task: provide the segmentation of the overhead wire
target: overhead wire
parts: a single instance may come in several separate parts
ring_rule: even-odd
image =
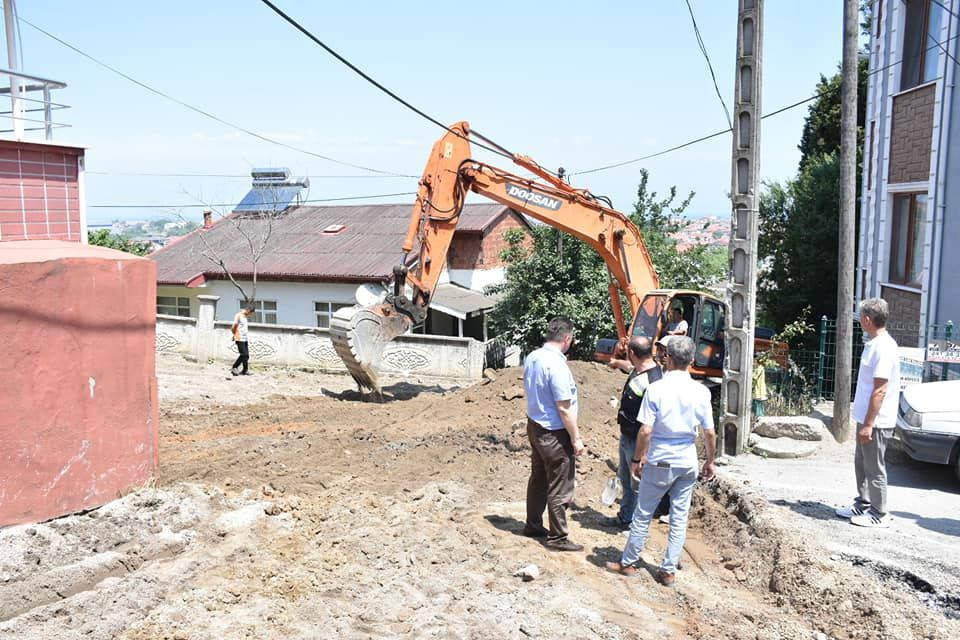
[[[379,169],[345,161],[285,143],[256,132],[227,120],[157,89],[139,80],[100,60],[27,20],[18,16],[19,20],[46,36],[102,67],[138,86],[152,93],[221,124],[239,131],[265,142],[286,148],[290,150],[337,164],[374,173],[399,177],[413,178],[417,176]]]
[[[237,203],[193,203],[191,204],[177,204],[173,205],[157,204],[98,204],[86,205],[89,208],[111,209],[115,208],[120,209],[124,208],[135,209],[165,209],[227,207],[232,207],[237,206]],[[299,204],[345,201],[416,195],[416,192],[400,192],[396,193],[379,194],[303,200]]]
[[[174,173],[152,172],[94,171],[88,170],[84,173],[90,175],[152,177],[215,178],[240,178],[251,179],[250,174],[230,174],[208,173]],[[334,175],[326,174],[324,175],[308,175],[304,177],[312,179],[350,179],[354,178],[365,179],[395,179],[400,178],[407,179],[413,176],[399,175]]]
[[[715,91],[723,109],[728,124],[732,131],[733,125],[731,115],[720,90],[718,84],[710,57],[700,32],[692,7],[690,0],[685,0],[691,20],[695,36],[699,47],[706,61]]]
[[[309,30],[269,0],[260,0],[268,7],[297,30],[355,73],[385,94],[405,107],[433,124],[462,139],[469,140],[469,138],[450,128],[445,124],[403,98],[372,77],[317,37]],[[513,160],[514,154],[500,145],[492,142],[489,138],[484,138],[489,144],[484,144],[470,139],[471,144],[480,147],[497,155]]]
[[[644,161],[706,141],[732,132],[732,128],[717,131],[654,153],[649,154],[636,158],[580,171],[573,172],[569,175],[584,175],[616,168]],[[761,119],[766,119],[792,109],[840,90],[840,86],[819,92],[809,97],[785,106],[761,116]],[[902,60],[897,60],[885,66],[868,72],[868,76],[883,72],[902,63]],[[960,33],[937,43],[925,50],[930,51],[960,37]]]

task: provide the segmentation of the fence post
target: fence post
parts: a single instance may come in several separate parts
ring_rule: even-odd
[[[819,345],[817,369],[816,396],[818,400],[823,399],[823,384],[825,364],[825,352],[827,324],[827,315],[822,315],[820,325]]]
[[[216,355],[217,347],[214,343],[214,327],[217,302],[220,296],[206,295],[198,295],[199,306],[194,347],[197,360],[199,364],[203,365],[207,364],[208,360]]]
[[[948,350],[952,336],[953,322],[948,320],[945,325],[944,332],[945,342],[945,346]],[[941,380],[948,380],[948,373],[951,363],[943,362],[941,364]]]

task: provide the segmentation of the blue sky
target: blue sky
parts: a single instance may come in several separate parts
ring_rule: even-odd
[[[319,2],[276,0],[277,4],[333,48],[412,103],[444,122],[463,120],[507,148],[530,156],[545,166],[574,172],[645,155],[727,127],[683,0],[549,3]],[[148,85],[258,133],[347,162],[419,176],[431,145],[442,131],[385,96],[296,31],[257,0],[79,3],[74,0],[19,0],[21,17]],[[54,97],[72,107],[55,115],[72,127],[55,131],[54,141],[87,146],[88,192],[91,221],[169,215],[170,209],[106,209],[96,205],[177,205],[236,202],[245,194],[248,178],[144,177],[124,173],[186,173],[247,175],[254,166],[287,166],[297,175],[313,175],[310,199],[345,197],[415,191],[416,178],[322,178],[318,176],[371,175],[260,141],[144,91],[23,23],[21,27],[25,72],[67,82]],[[820,75],[835,73],[840,56],[842,3],[831,0],[767,0],[765,20],[763,111],[768,112],[811,95]],[[618,210],[631,210],[641,165],[650,170],[652,187],[664,192],[670,185],[697,192],[689,210],[694,215],[727,214],[731,139],[726,135],[643,163],[572,178],[574,185],[611,197]],[[691,0],[725,100],[732,102],[736,12],[736,0]],[[784,179],[795,171],[805,106],[763,121],[761,170],[762,179]],[[504,160],[477,149],[475,156],[506,168]],[[186,217],[199,218],[200,209],[181,208]],[[395,197],[376,201],[393,202],[411,199]]]

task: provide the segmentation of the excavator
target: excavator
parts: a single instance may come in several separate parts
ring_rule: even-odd
[[[582,189],[575,189],[561,177],[546,170],[527,156],[505,152],[515,164],[538,178],[525,178],[471,158],[471,135],[493,145],[464,121],[453,124],[433,147],[424,170],[402,248],[403,260],[393,270],[393,292],[365,305],[339,309],[330,321],[330,333],[334,348],[361,389],[380,390],[377,367],[387,343],[423,322],[442,272],[466,194],[472,191],[587,242],[603,259],[608,269],[608,285],[618,338],[600,341],[597,347],[599,361],[624,356],[629,336],[648,336],[658,340],[666,331],[669,311],[679,310],[697,347],[690,373],[701,378],[721,378],[723,365],[725,302],[703,292],[658,288],[658,277],[639,230],[627,216],[614,210],[606,200]],[[624,317],[620,294],[629,305],[632,316],[629,326]]]

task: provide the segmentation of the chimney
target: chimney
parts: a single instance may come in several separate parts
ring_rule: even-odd
[[[203,228],[208,229],[212,228],[213,224],[212,217],[212,210],[203,210]]]

